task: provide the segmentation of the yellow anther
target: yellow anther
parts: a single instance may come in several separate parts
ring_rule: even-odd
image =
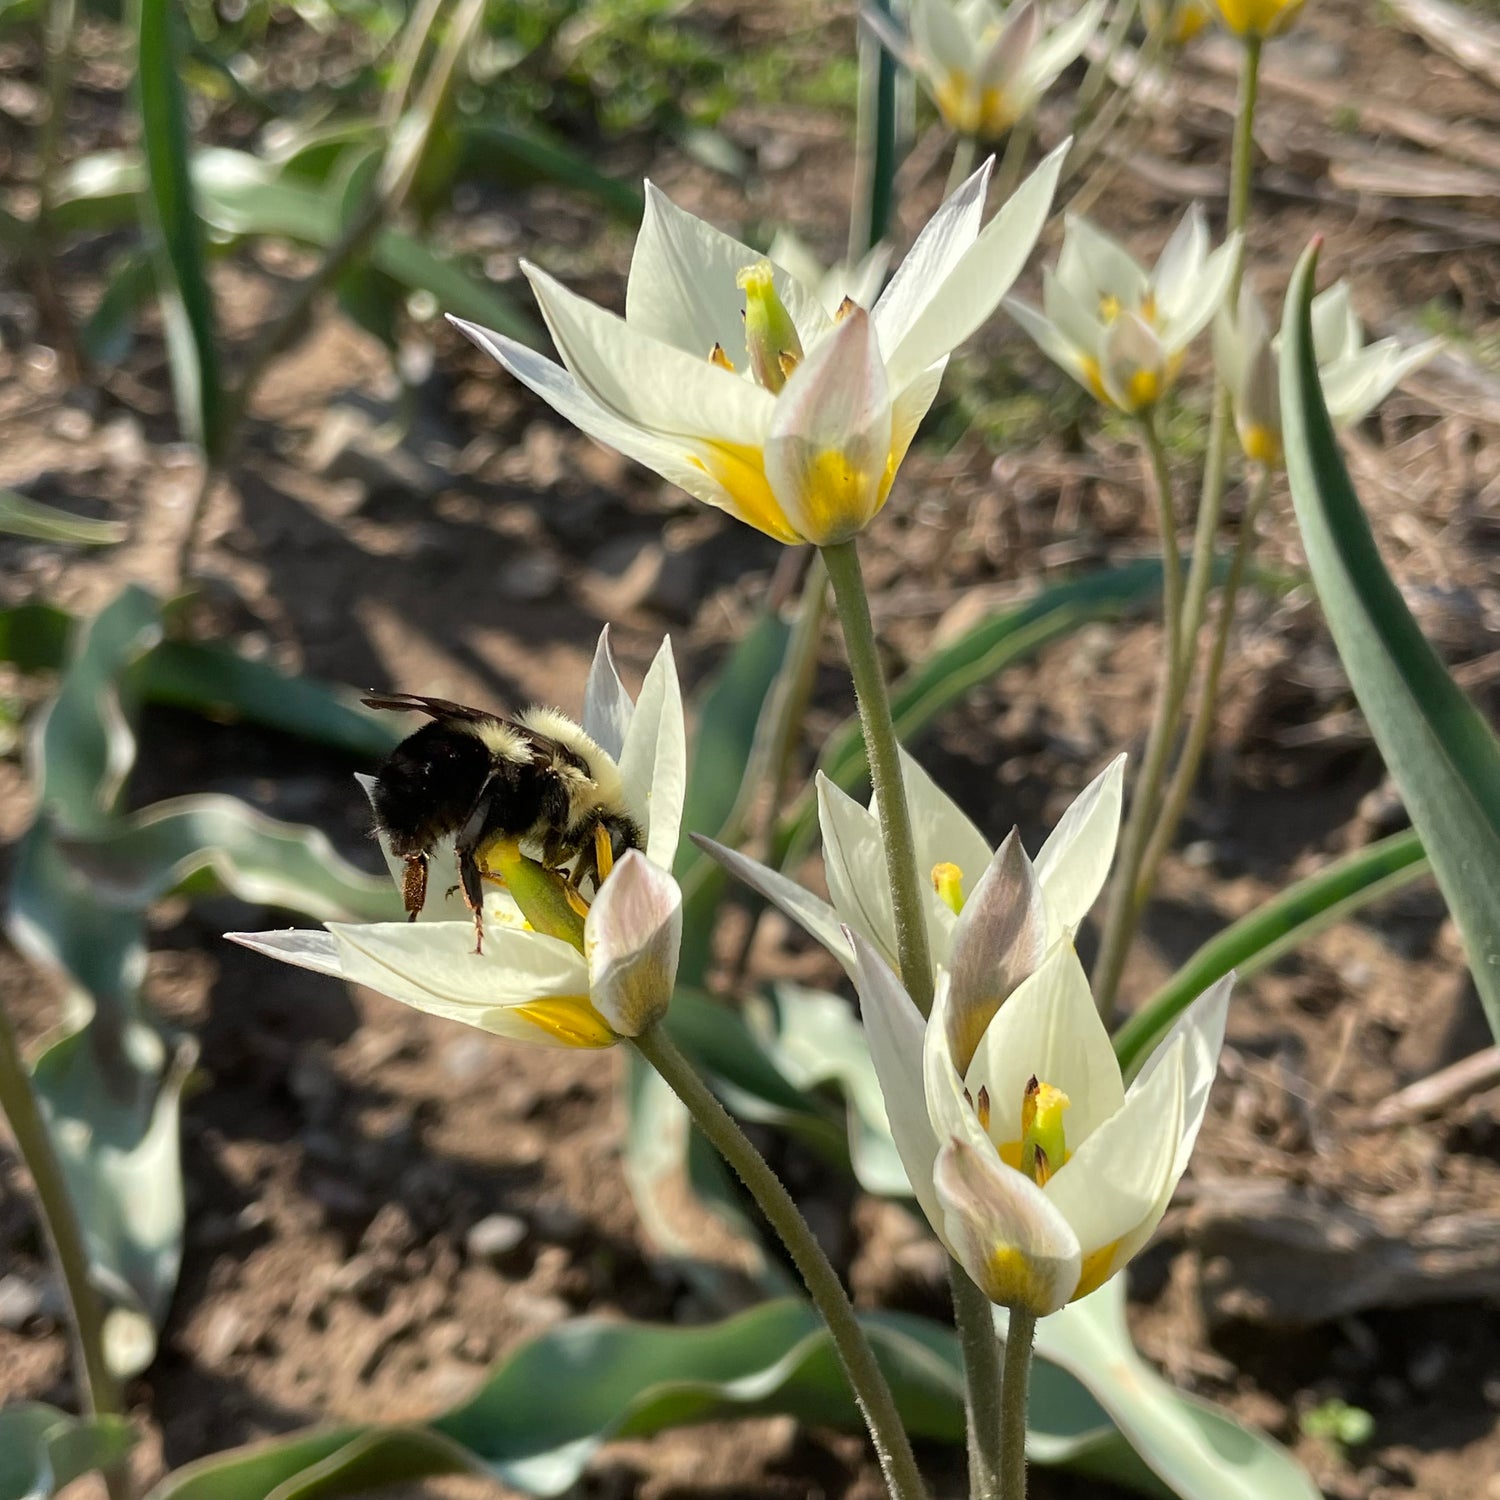
[[[758,383],[774,393],[779,393],[787,378],[786,360],[792,360],[791,369],[803,356],[803,350],[794,322],[776,291],[771,263],[763,260],[738,272],[737,284],[745,293],[745,333],[752,372]]]
[[[714,365],[728,372],[734,373],[734,365],[725,352],[721,344],[716,341],[709,355],[709,362]]]
[[[796,369],[800,361],[800,356],[784,350],[777,354],[778,363],[784,378],[789,379]]]
[[[1101,321],[1108,325],[1113,323],[1120,315],[1123,310],[1123,305],[1120,299],[1112,294],[1105,294],[1100,297],[1099,306],[1099,314]]]
[[[964,899],[963,888],[963,872],[957,865],[950,862],[942,862],[933,867],[931,873],[932,884],[940,899],[956,914],[961,911]]]
[[[842,299],[834,315],[834,321],[838,324],[855,311],[858,305],[853,298],[846,294]]]

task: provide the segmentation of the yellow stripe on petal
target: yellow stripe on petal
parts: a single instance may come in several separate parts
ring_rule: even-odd
[[[612,1046],[620,1040],[618,1034],[612,1029],[584,995],[545,996],[508,1009],[509,1013],[520,1016],[539,1028],[560,1045],[573,1048],[596,1049]]]
[[[845,540],[863,530],[880,508],[889,487],[887,464],[878,484],[872,483],[872,476],[862,468],[850,462],[847,453],[834,449],[827,449],[813,456],[807,466],[801,507],[805,516],[808,538],[821,545]]]
[[[1118,1268],[1113,1262],[1121,1242],[1117,1239],[1088,1254],[1083,1260],[1078,1283],[1069,1300],[1074,1301],[1088,1295],[1103,1285]]]
[[[795,544],[805,540],[791,527],[765,476],[762,451],[747,445],[722,443],[705,443],[706,457],[693,456],[691,462],[712,476],[729,493],[732,503],[727,509],[738,519],[782,543]]]

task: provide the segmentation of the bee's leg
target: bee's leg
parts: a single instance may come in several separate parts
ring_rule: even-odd
[[[456,851],[461,887],[465,902],[474,917],[476,942],[475,953],[482,954],[483,926],[483,890],[479,865],[472,847],[461,844]]]
[[[425,904],[427,886],[427,857],[425,853],[419,852],[405,856],[402,885],[403,904],[409,922],[414,922]]]
[[[593,833],[593,862],[596,888],[611,874],[614,864],[613,838],[602,821],[595,825]]]

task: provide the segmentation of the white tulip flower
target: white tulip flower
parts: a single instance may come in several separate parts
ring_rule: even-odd
[[[1036,924],[1016,932],[1011,951],[1015,982],[1035,968],[1052,942],[1076,928],[1099,895],[1112,860],[1119,829],[1125,756],[1118,756],[1079,794],[1032,862],[1014,830],[995,851],[962,810],[903,752],[903,777],[915,838],[919,873],[923,877],[924,913],[934,970],[951,965],[956,932],[969,920],[970,902],[1000,879],[1011,896],[1010,909]],[[844,929],[854,930],[891,967],[898,968],[896,922],[888,884],[883,835],[875,800],[863,806],[820,774],[817,782],[826,879],[831,905],[776,871],[704,838],[696,840],[733,874],[768,898],[825,945],[853,976],[856,958]],[[991,982],[1003,987],[1003,975]]]
[[[1095,0],[1053,28],[1045,28],[1040,5],[1029,0],[1004,8],[990,0],[914,0],[908,35],[902,35],[879,10],[864,11],[864,22],[919,81],[931,97],[945,124],[957,134],[990,143],[1001,138],[1020,120],[1030,115],[1060,74],[1080,56],[1097,29],[1105,9],[1104,0]]]
[[[1176,379],[1186,348],[1210,322],[1227,292],[1238,252],[1238,234],[1211,252],[1203,209],[1195,203],[1178,226],[1149,273],[1119,243],[1081,218],[1069,217],[1057,268],[1045,270],[1042,311],[1009,296],[1004,306],[1049,357],[1100,400],[1128,414],[1145,414],[1163,397]]]
[[[955,938],[951,969],[941,973],[931,1016],[926,1020],[876,950],[854,933],[858,986],[868,1041],[894,1139],[915,1196],[941,1240],[992,1302],[1043,1316],[1099,1288],[1145,1245],[1165,1211],[1196,1142],[1221,1049],[1232,975],[1218,982],[1185,1012],[1127,1089],[1070,937],[1064,937],[996,1009],[989,975],[1011,969],[1010,932],[1026,923],[1004,905],[988,900]]]
[[[681,892],[669,871],[677,848],[686,782],[685,722],[670,642],[665,642],[644,679],[639,700],[633,704],[616,673],[605,636],[601,636],[585,699],[582,727],[618,762],[628,808],[645,831],[645,850],[627,850],[604,881],[580,925],[574,918],[565,937],[533,929],[510,890],[486,895],[484,952],[475,953],[473,920],[457,896],[432,897],[419,922],[329,923],[325,929],[228,934],[232,940],[275,958],[371,988],[421,1010],[524,1043],[577,1048],[603,1048],[643,1031],[664,1014],[673,991],[681,936]],[[529,875],[544,895],[555,879],[527,861],[517,861],[516,873]],[[399,888],[399,863],[386,855]]]
[[[1047,157],[983,230],[980,226],[990,162],[962,184],[930,220],[884,291],[869,309],[851,300],[830,315],[814,290],[762,255],[675,206],[650,184],[621,317],[573,293],[536,266],[523,264],[563,364],[559,365],[503,335],[455,319],[458,327],[576,426],[704,501],[785,543],[835,544],[855,536],[883,506],[918,424],[933,402],[949,353],[985,321],[1018,275],[1047,217],[1067,143]]]
[[[1313,346],[1324,398],[1335,431],[1348,428],[1365,418],[1410,372],[1429,361],[1442,345],[1435,339],[1408,348],[1392,337],[1366,346],[1360,321],[1353,309],[1349,284],[1341,279],[1314,298],[1311,310]],[[1215,363],[1232,396],[1237,431],[1243,451],[1251,460],[1274,468],[1283,458],[1279,389],[1279,336],[1273,337],[1261,305],[1250,287],[1242,287],[1234,316],[1222,307],[1214,324]]]

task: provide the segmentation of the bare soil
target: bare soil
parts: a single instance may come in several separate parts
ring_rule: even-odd
[[[524,1052],[228,946],[222,931],[284,924],[283,915],[225,900],[160,906],[147,990],[159,1014],[200,1038],[203,1078],[183,1109],[188,1218],[184,1270],[157,1361],[130,1389],[143,1479],[210,1451],[327,1418],[419,1416],[453,1402],[517,1342],[578,1312],[694,1322],[711,1313],[647,1244],[623,1179],[619,1058]],[[1457,938],[1434,889],[1421,884],[1383,902],[1240,987],[1204,1139],[1161,1237],[1132,1273],[1133,1317],[1142,1346],[1179,1384],[1225,1403],[1296,1449],[1331,1498],[1500,1497],[1500,1090],[1460,1100],[1430,1119],[1374,1128],[1379,1102],[1488,1041]],[[441,326],[400,476],[313,464],[330,408],[389,399],[384,354],[329,309],[266,384],[234,483],[214,499],[203,557],[205,625],[274,660],[327,678],[506,706],[541,698],[575,710],[592,641],[606,620],[628,677],[670,631],[690,697],[763,600],[780,550],[593,447]],[[1349,275],[1368,323],[1412,337],[1428,303],[1466,336],[1350,441],[1351,464],[1390,566],[1435,641],[1494,719],[1500,620],[1500,378],[1483,357],[1500,312],[1499,170],[1464,195],[1429,196],[1430,179],[1472,144],[1500,152],[1500,94],[1360,0],[1313,0],[1298,31],[1268,51],[1253,276],[1276,297],[1302,244],[1321,231],[1326,275]],[[893,667],[1049,578],[1155,550],[1137,455],[999,318],[956,362],[930,432],[952,436],[976,407],[984,430],[916,448],[866,550]],[[1404,822],[1305,584],[1245,599],[1220,736],[1126,979],[1126,1005],[1142,999],[1206,938],[1298,877]],[[175,436],[160,340],[150,336],[105,393],[69,390],[20,290],[4,294],[20,329],[0,353],[0,485],[129,523],[124,545],[93,554],[0,540],[0,603],[45,598],[88,613],[129,579],[167,590],[196,470]],[[1016,823],[1031,846],[1111,752],[1141,745],[1154,684],[1159,628],[1151,621],[1089,628],[968,695],[915,748],[996,841]],[[877,1496],[877,1474],[857,1439],[770,1419],[609,1446],[579,1488],[599,1497]],[[663,145],[639,163],[672,197],[729,228],[789,222],[832,258],[841,248],[850,122],[832,111],[747,105],[722,126],[753,164],[740,184]],[[271,735],[148,711],[133,799],[212,789],[325,829],[349,856],[375,867],[353,765]],[[1134,143],[1094,213],[1153,255],[1192,194],[1220,214],[1233,84],[1224,42],[1190,51],[1174,98]],[[490,256],[532,255],[602,301],[619,304],[631,237],[557,191],[485,189],[438,233]],[[895,1208],[857,1204],[806,1172],[802,1193],[830,1217],[859,1298],[940,1312],[941,1281]],[[49,1307],[0,1334],[0,1397],[71,1401],[64,1340]],[[264,319],[288,260],[271,254],[218,267],[216,286],[235,345]],[[0,1272],[45,1284],[36,1223],[19,1166],[0,1160]],[[840,983],[833,964],[769,918],[751,950],[752,974]],[[1301,1434],[1302,1416],[1335,1397],[1373,1414],[1373,1441],[1349,1452]],[[806,764],[851,704],[831,633],[803,746]],[[0,983],[28,1038],[49,1025],[56,996],[2,948]],[[1303,562],[1287,496],[1278,492],[1262,525],[1261,563],[1296,576]],[[492,1261],[471,1252],[469,1229],[498,1211],[523,1221],[517,1247]],[[0,837],[25,829],[29,796],[14,757],[0,764]],[[732,41],[762,38],[773,19],[740,5],[719,15]],[[1028,395],[1069,420],[1050,429],[997,408]],[[906,239],[937,197],[932,176],[902,200]],[[82,301],[98,286],[98,255],[66,261]],[[0,170],[22,171],[26,134],[8,123]],[[955,1455],[930,1453],[943,1495],[963,1488]],[[1105,1491],[1039,1473],[1042,1500]],[[75,120],[80,147],[107,139],[114,115]],[[489,1488],[467,1481],[407,1493],[479,1496]],[[25,47],[4,42],[19,80],[35,76]],[[1414,113],[1437,127],[1435,147],[1410,140]],[[830,19],[827,48],[846,46],[850,20]],[[1,685],[29,702],[39,686],[10,677]]]

